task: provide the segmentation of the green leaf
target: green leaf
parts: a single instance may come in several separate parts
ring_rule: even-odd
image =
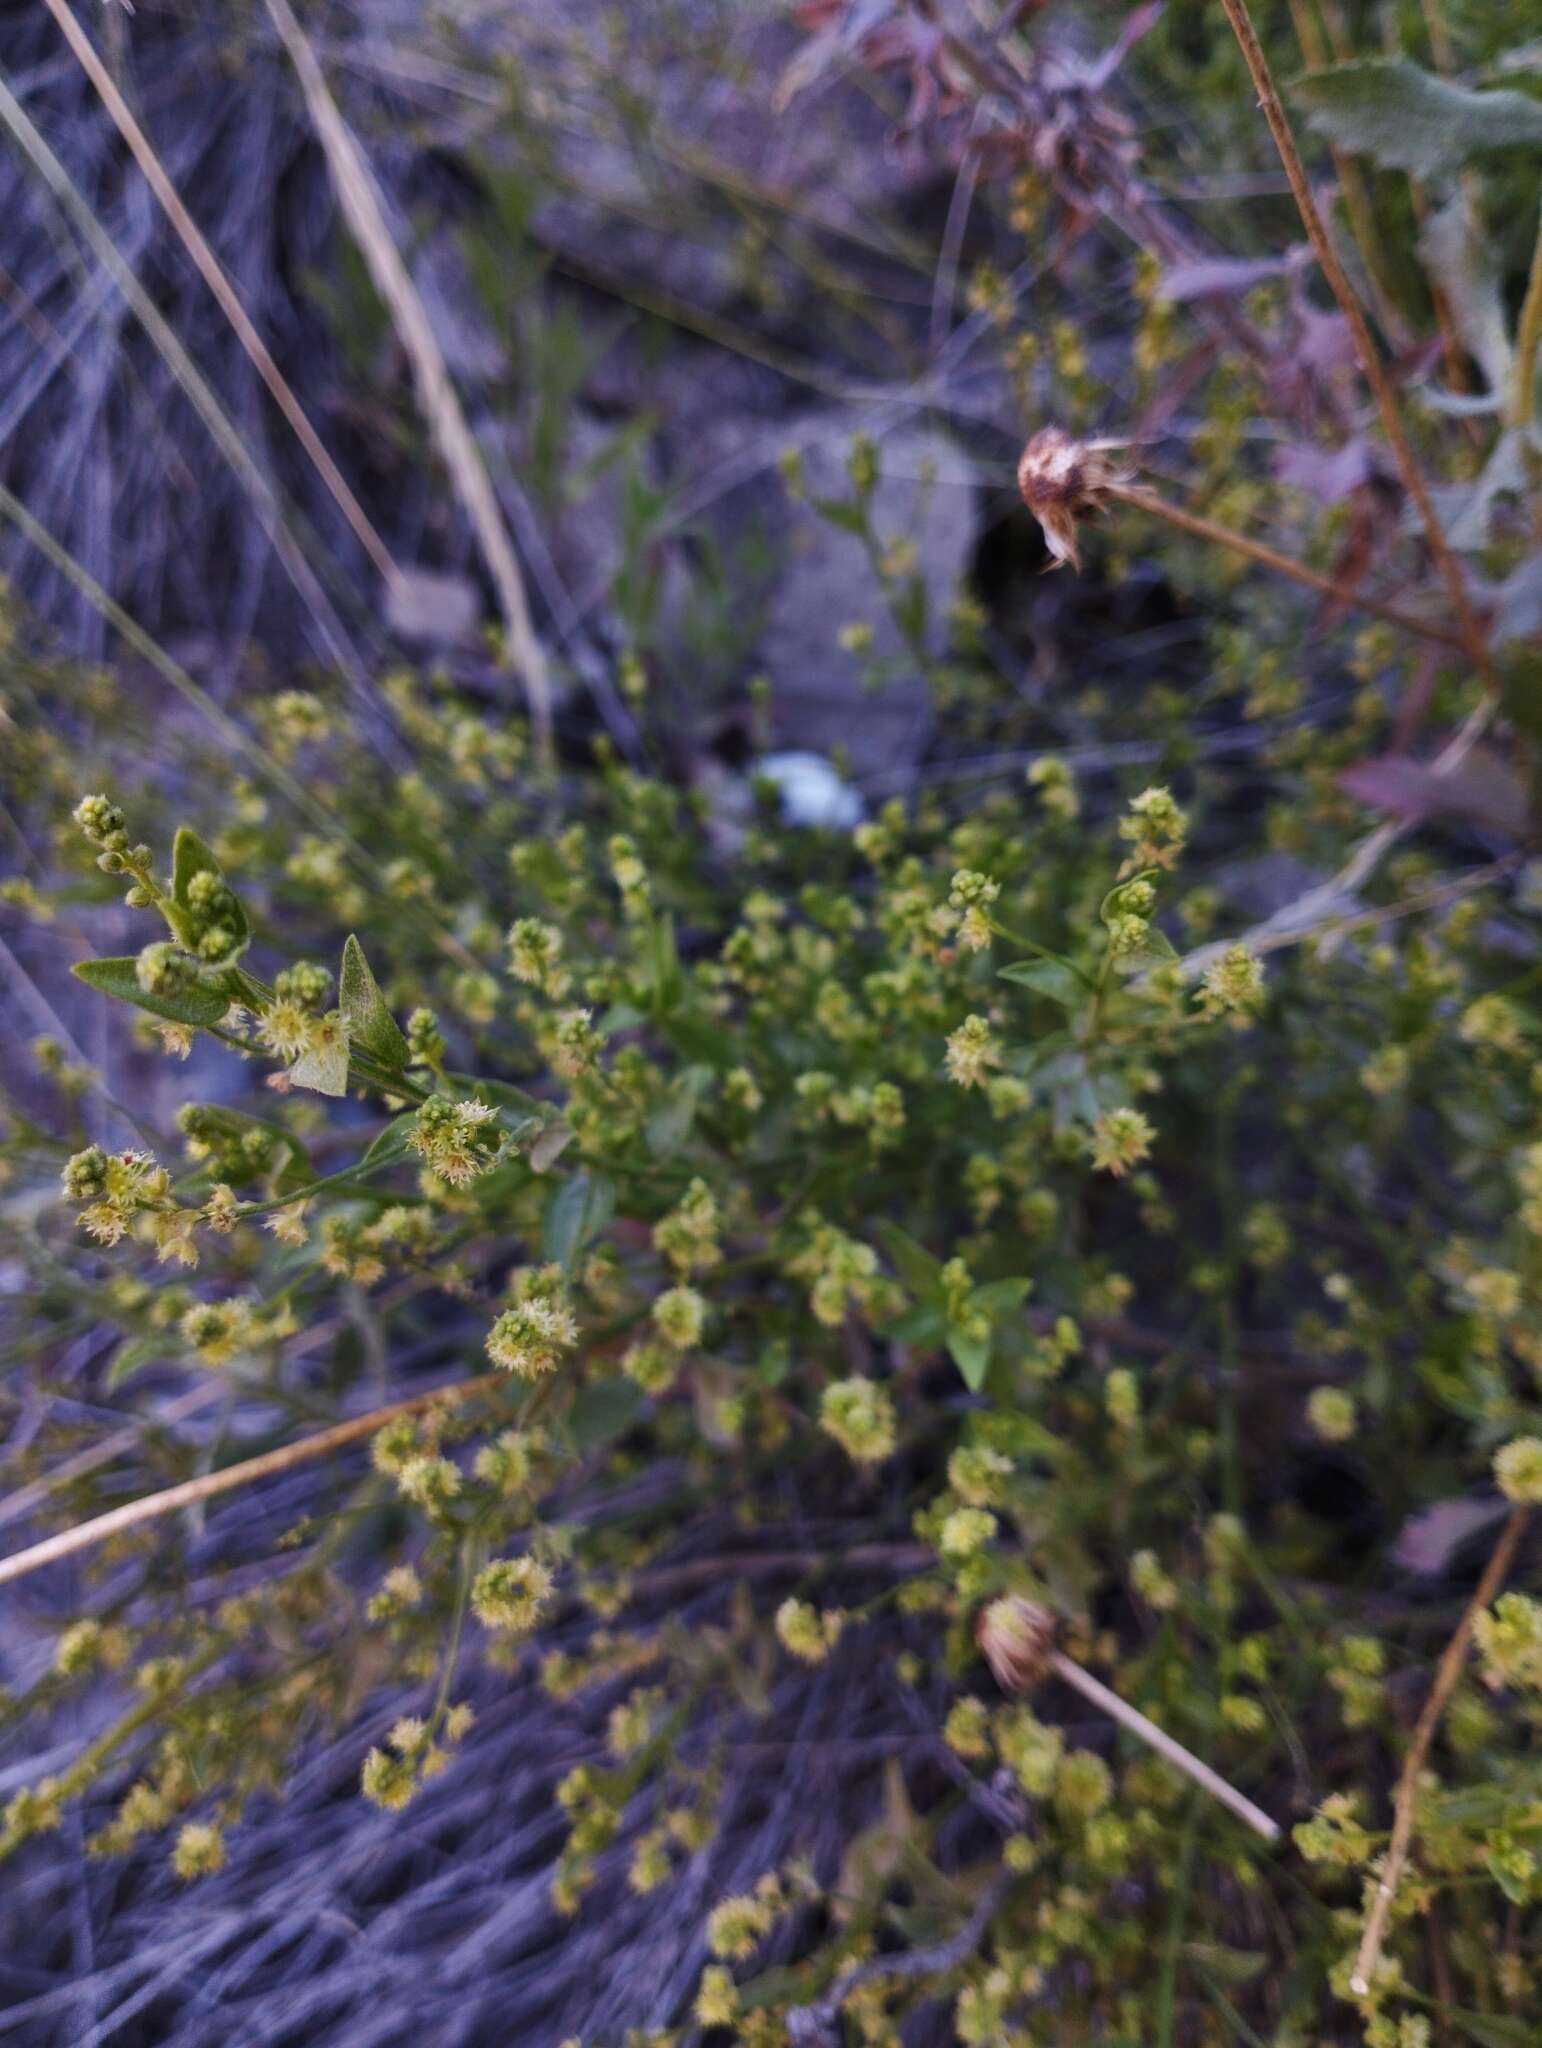
[[[891,1341],[930,1347],[943,1341],[946,1325],[941,1309],[930,1305],[912,1307],[885,1326],[885,1335]]]
[[[339,1007],[348,1029],[351,1044],[367,1053],[390,1072],[400,1072],[407,1066],[409,1055],[407,1043],[386,1005],[357,938],[351,933],[344,944],[339,979]]]
[[[860,538],[867,534],[869,522],[866,506],[849,504],[845,501],[826,497],[815,497],[810,500],[813,510],[829,523],[844,531]]]
[[[542,1129],[530,1146],[527,1157],[530,1168],[537,1174],[545,1173],[577,1137],[572,1127],[559,1118],[555,1118]]]
[[[1533,2024],[1522,2019],[1494,2018],[1460,2011],[1451,2007],[1443,2007],[1445,2016],[1456,2024],[1469,2039],[1479,2044],[1479,2048],[1535,2048],[1535,2030]]]
[[[1542,102],[1514,90],[1475,91],[1450,83],[1404,58],[1366,58],[1337,65],[1299,77],[1291,89],[1314,130],[1348,151],[1364,154],[1386,168],[1402,169],[1424,179],[1448,178],[1482,150],[1522,147],[1542,148]]]
[[[740,1045],[733,1033],[701,1016],[688,1013],[675,1013],[662,1020],[663,1034],[678,1052],[693,1061],[704,1062],[714,1069],[721,1070],[732,1068],[740,1058]]]
[[[892,1221],[883,1218],[876,1224],[876,1232],[902,1280],[911,1293],[924,1303],[940,1293],[942,1263]]]
[[[583,1245],[605,1228],[615,1211],[615,1186],[606,1176],[582,1170],[572,1175],[554,1192],[546,1211],[543,1230],[543,1246],[546,1259],[560,1264],[565,1272],[570,1272]]]
[[[212,851],[191,828],[182,825],[176,832],[173,850],[172,901],[176,913],[177,935],[184,944],[191,944],[192,928],[186,921],[192,912],[188,891],[195,876],[203,872],[210,872],[229,890],[230,885]],[[230,890],[232,907],[227,917],[235,934],[235,941],[227,957],[233,958],[250,943],[250,930],[247,918],[234,892]]]
[[[194,1027],[211,1026],[220,1022],[229,1006],[229,998],[223,994],[197,986],[166,996],[146,994],[139,985],[134,957],[107,957],[76,963],[71,971],[81,980],[101,992],[133,1004],[163,1019]]]
[[[404,1156],[407,1148],[407,1137],[415,1119],[415,1111],[407,1111],[395,1117],[380,1131],[362,1156],[360,1166],[380,1165]]]
[[[580,1388],[568,1413],[568,1428],[578,1451],[587,1451],[619,1435],[635,1420],[643,1405],[642,1391],[631,1381],[620,1375],[589,1382]]]
[[[983,1386],[990,1360],[990,1339],[973,1336],[955,1327],[949,1331],[946,1340],[948,1351],[970,1391],[978,1392]]]
[[[685,1070],[672,1085],[661,1104],[651,1113],[645,1125],[644,1135],[650,1153],[657,1159],[667,1159],[679,1149],[689,1134],[701,1097],[713,1078],[710,1068],[694,1066]]]
[[[1483,234],[1474,232],[1472,208],[1466,195],[1459,192],[1447,205],[1429,214],[1419,235],[1419,250],[1433,279],[1443,290],[1458,338],[1481,369],[1490,391],[1500,397],[1508,394],[1512,380],[1512,357],[1496,243]]]
[[[1268,1959],[1263,1953],[1238,1949],[1216,1943],[1188,1941],[1181,1946],[1184,1955],[1225,1985],[1240,1986],[1253,1981],[1263,1969]]]
[[[985,1283],[974,1290],[971,1299],[971,1307],[979,1309],[993,1318],[1019,1308],[1033,1287],[1032,1278],[1015,1276]]]
[[[164,1341],[146,1338],[141,1338],[121,1343],[116,1349],[103,1380],[104,1391],[113,1391],[133,1374],[166,1355]]]
[[[671,913],[665,912],[654,918],[649,939],[654,1004],[658,1015],[666,1015],[678,1005],[684,990],[684,981],[679,961],[674,919]]]
[[[1077,970],[1064,961],[1050,959],[1030,959],[1009,964],[999,970],[999,978],[1027,988],[1067,1008],[1075,1008],[1088,994],[1087,985]]]
[[[1114,962],[1115,972],[1127,976],[1169,963],[1179,957],[1172,943],[1158,927],[1151,925],[1139,946],[1118,956]]]

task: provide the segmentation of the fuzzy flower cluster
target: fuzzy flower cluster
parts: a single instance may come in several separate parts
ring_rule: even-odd
[[[470,1602],[473,1613],[488,1628],[525,1635],[534,1628],[551,1596],[554,1582],[550,1569],[531,1556],[495,1560],[482,1568],[471,1584]]]
[[[63,1169],[61,1180],[66,1199],[81,1205],[80,1223],[96,1241],[107,1246],[120,1242],[141,1211],[159,1211],[169,1203],[170,1175],[151,1155],[134,1149],[110,1154],[94,1145],[72,1155]]]
[[[947,1077],[960,1087],[971,1088],[983,1085],[989,1069],[1000,1065],[1002,1055],[1000,1046],[986,1018],[972,1013],[947,1037],[944,1064]]]
[[[386,1811],[401,1811],[426,1781],[442,1772],[450,1760],[446,1748],[436,1740],[430,1724],[417,1717],[403,1716],[387,1732],[384,1746],[370,1749],[361,1768],[361,1787],[366,1798]],[[456,1705],[443,1715],[441,1731],[446,1744],[455,1745],[472,1724],[473,1712],[468,1705]]]
[[[578,1321],[560,1300],[561,1274],[558,1268],[542,1268],[516,1277],[516,1304],[499,1315],[485,1338],[486,1353],[495,1365],[524,1379],[536,1380],[555,1370],[563,1353],[572,1349],[579,1337]]]
[[[656,1248],[682,1274],[708,1270],[721,1262],[722,1255],[717,1240],[720,1224],[718,1208],[710,1187],[699,1177],[693,1180],[676,1208],[655,1226],[652,1239]]]
[[[1494,1455],[1494,1473],[1501,1492],[1512,1502],[1525,1505],[1542,1505],[1542,1436],[1514,1438]]]
[[[652,1307],[653,1322],[664,1342],[678,1351],[689,1350],[699,1342],[706,1322],[707,1301],[696,1289],[679,1284],[665,1291],[656,1298]]]
[[[1152,868],[1170,869],[1175,866],[1185,843],[1188,827],[1186,815],[1165,787],[1153,786],[1133,797],[1119,826],[1119,834],[1133,849],[1123,865],[1123,873]]]
[[[1264,972],[1261,961],[1242,943],[1231,947],[1207,968],[1202,980],[1200,999],[1204,1015],[1213,1018],[1228,1016],[1241,1025],[1257,1014],[1265,1000]]]
[[[778,1607],[775,1617],[775,1629],[782,1646],[792,1655],[811,1665],[821,1663],[839,1638],[845,1623],[845,1615],[839,1610],[820,1611],[809,1603],[790,1597]]]
[[[497,1113],[490,1105],[474,1100],[453,1101],[438,1095],[432,1096],[418,1109],[406,1141],[410,1149],[419,1154],[433,1173],[453,1188],[467,1186],[491,1169],[501,1149],[503,1136]]]
[[[508,932],[507,941],[511,971],[518,980],[535,987],[543,994],[556,1001],[565,996],[571,984],[571,976],[562,964],[563,936],[556,927],[537,918],[524,918],[517,921]]]
[[[896,1439],[896,1418],[892,1401],[885,1388],[866,1378],[854,1377],[828,1384],[821,1397],[820,1424],[839,1443],[853,1461],[860,1464],[881,1462],[893,1452]]]
[[[810,1307],[818,1322],[829,1328],[840,1328],[852,1304],[864,1309],[874,1306],[883,1292],[875,1249],[820,1219],[813,1224],[805,1244],[787,1263],[789,1271],[808,1284]]]
[[[1524,1688],[1542,1692],[1542,1602],[1521,1592],[1507,1592],[1475,1619],[1474,1637],[1484,1668],[1485,1681],[1493,1688]]]
[[[990,943],[991,931],[989,908],[1000,896],[1000,885],[985,874],[962,868],[953,875],[950,887],[949,906],[959,917],[958,942],[969,951],[981,951]]]
[[[1103,1113],[1094,1123],[1091,1140],[1092,1162],[1095,1168],[1120,1177],[1147,1157],[1156,1134],[1154,1128],[1142,1112],[1132,1107],[1122,1106]]]

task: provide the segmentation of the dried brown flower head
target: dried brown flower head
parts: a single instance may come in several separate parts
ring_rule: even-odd
[[[1068,562],[1077,569],[1081,568],[1076,542],[1078,520],[1103,511],[1111,487],[1129,482],[1129,474],[1109,459],[1107,455],[1051,426],[1037,432],[1024,447],[1018,469],[1018,482],[1023,499],[1040,524],[1056,567]]]
[[[982,1610],[976,1624],[976,1641],[1003,1690],[1023,1693],[1032,1689],[1043,1676],[1055,1646],[1056,1620],[1048,1609],[1019,1595],[997,1597]]]

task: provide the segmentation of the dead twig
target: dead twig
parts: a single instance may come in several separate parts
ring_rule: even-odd
[[[1388,1849],[1350,1980],[1350,1990],[1360,1998],[1369,1994],[1381,1953],[1396,1893],[1411,1845],[1419,1780],[1444,1708],[1465,1667],[1466,1652],[1477,1617],[1494,1599],[1508,1572],[1529,1517],[1529,1510],[1520,1506],[1510,1513],[1482,1576],[1440,1660],[1432,1687],[1418,1720],[1400,1775],[1394,1802],[1394,1818]]]

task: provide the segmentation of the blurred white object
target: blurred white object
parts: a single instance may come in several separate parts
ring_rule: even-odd
[[[768,755],[754,765],[755,777],[774,783],[780,793],[785,821],[792,825],[850,830],[860,823],[864,814],[862,799],[824,756],[799,750]]]

